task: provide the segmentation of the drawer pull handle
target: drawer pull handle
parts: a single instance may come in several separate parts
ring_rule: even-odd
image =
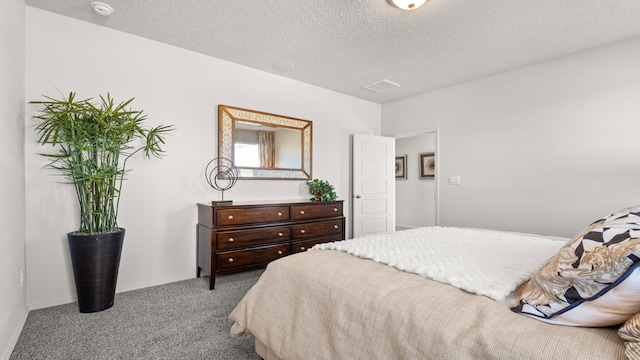
[[[334,225],[334,229],[338,229],[339,226],[338,225]]]
[[[234,217],[231,215],[229,215],[228,218],[230,220],[232,220]]]
[[[333,211],[336,212],[339,210],[336,208],[334,208]]]
[[[282,216],[282,213],[280,212],[277,213],[278,216]]]
[[[303,229],[299,231],[303,234],[305,233],[305,230]]]
[[[282,255],[283,253],[280,249],[278,252],[278,255]]]
[[[228,261],[230,263],[234,262],[234,259],[233,258],[229,258]]]
[[[304,211],[300,211],[300,214],[305,214],[305,212]]]
[[[284,235],[282,234],[284,233],[280,232],[279,231],[278,236],[282,237]]]
[[[234,242],[234,239],[233,238],[229,238],[229,242]]]

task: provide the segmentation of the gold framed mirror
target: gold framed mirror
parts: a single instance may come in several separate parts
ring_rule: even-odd
[[[224,105],[218,105],[218,156],[232,160],[238,170],[238,179],[267,179],[308,180],[312,179],[312,121],[261,112]]]

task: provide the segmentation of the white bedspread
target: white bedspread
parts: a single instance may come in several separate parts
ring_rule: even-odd
[[[354,239],[316,245],[311,250],[326,249],[337,250],[385,264],[406,272],[412,273],[499,301],[503,300],[522,283],[530,278],[568,239],[556,240],[535,235],[520,234],[477,229],[445,227],[424,227],[387,234],[373,235]]]

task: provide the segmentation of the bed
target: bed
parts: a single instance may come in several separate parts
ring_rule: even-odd
[[[342,247],[356,239],[319,246],[309,251],[283,258],[269,264],[259,280],[230,314],[232,335],[248,332],[254,336],[257,353],[265,360],[327,359],[634,359],[639,359],[640,317],[635,314],[640,310],[640,279],[635,252],[640,253],[640,207],[618,211],[596,221],[571,240],[538,238],[555,243],[552,256],[545,258],[537,268],[504,298],[499,294],[479,294],[450,285],[466,275],[456,275],[453,280],[436,281],[428,278],[431,270],[408,266],[406,261],[386,262],[370,248],[364,251],[347,251]],[[587,256],[598,252],[592,245],[594,232],[604,234],[605,240],[598,242],[608,253],[623,246],[630,250],[625,252],[617,251],[616,256],[625,258],[626,270],[604,282],[598,277],[599,289],[591,289],[597,296],[578,289],[583,297],[577,301],[574,287],[555,297],[569,301],[569,305],[561,308],[556,304],[550,314],[535,296],[545,292],[536,287],[544,282],[545,268],[554,267],[560,275],[559,260],[566,260],[567,249],[578,249],[588,262],[593,260]],[[598,325],[591,323],[597,301],[613,303],[615,312],[605,306],[605,314]],[[472,273],[485,271],[474,264]],[[496,259],[484,258],[492,266]],[[613,237],[606,231],[616,229]],[[622,300],[632,304],[619,305]],[[448,243],[443,239],[435,239],[441,243]],[[469,262],[461,255],[461,262]],[[576,270],[575,265],[566,271]]]

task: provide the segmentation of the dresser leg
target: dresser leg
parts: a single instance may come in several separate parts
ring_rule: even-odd
[[[215,283],[215,273],[212,272],[210,275],[209,280],[209,289],[212,290],[214,289]]]

